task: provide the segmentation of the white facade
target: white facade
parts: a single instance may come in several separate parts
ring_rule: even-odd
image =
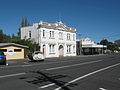
[[[93,48],[91,47],[98,48],[103,48],[103,45],[96,45],[98,44],[94,43],[95,42],[90,39],[90,38],[85,38],[80,40],[82,44],[83,49],[84,48],[86,47],[91,48],[89,47]]]
[[[35,23],[31,26],[21,28],[21,39],[30,39],[38,43],[39,43],[40,47],[41,47],[40,50],[41,51],[43,52],[45,57],[51,57],[68,56],[76,56],[76,29],[75,29],[68,27],[61,22],[59,22],[52,24],[44,22],[39,22],[41,23]]]

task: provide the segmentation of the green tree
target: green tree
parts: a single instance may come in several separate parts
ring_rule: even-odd
[[[116,43],[110,42],[106,39],[105,40],[101,40],[100,43],[100,44],[105,45],[107,45],[107,49],[112,50],[110,51],[118,50],[118,47]]]
[[[2,29],[0,29],[0,43],[6,43],[10,42],[10,36],[9,36],[5,34],[4,34]]]
[[[3,32],[0,28],[0,43],[4,42],[3,41]]]
[[[21,27],[29,26],[29,25],[28,21],[26,17],[23,17],[21,23],[20,28],[18,30],[17,34],[20,39],[21,34],[20,36],[21,33],[20,31],[21,29]]]
[[[119,40],[115,40],[115,44],[119,47],[120,47],[120,38]]]
[[[23,39],[22,41],[19,37],[13,36],[15,37],[10,40],[12,41],[10,42],[15,43],[27,46],[29,47],[29,51],[33,52],[37,50],[37,51],[41,49],[40,48],[38,44],[28,39],[27,40]]]
[[[108,45],[109,43],[109,42],[106,38],[105,40],[101,40],[100,43],[100,44],[104,45]]]
[[[26,17],[23,17],[21,23],[21,27],[29,26],[29,24]]]

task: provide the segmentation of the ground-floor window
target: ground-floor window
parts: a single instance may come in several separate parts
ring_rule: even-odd
[[[71,53],[71,45],[67,45],[67,53]]]
[[[73,53],[75,53],[75,46],[73,46]]]
[[[23,50],[19,49],[14,49],[14,52],[21,52]]]
[[[0,49],[1,52],[7,52],[7,49]]]
[[[50,54],[55,53],[55,45],[51,44],[50,46],[49,44],[49,52]]]

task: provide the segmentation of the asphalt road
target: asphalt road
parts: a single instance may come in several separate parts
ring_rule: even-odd
[[[9,65],[7,66],[0,66],[0,90],[120,90],[120,55],[118,54],[116,55],[108,55],[92,56],[80,57],[82,56],[73,57],[59,58],[55,58],[47,59],[43,62],[37,62],[19,61],[21,62],[13,61],[9,62]]]

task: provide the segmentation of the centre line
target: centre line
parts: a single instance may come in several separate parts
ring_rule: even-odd
[[[41,89],[49,87],[55,85],[55,83],[52,83],[47,85],[39,87],[37,88],[40,89]]]
[[[23,75],[27,73],[18,73],[16,74],[12,74],[8,75],[0,76],[0,79],[3,78],[16,76]]]
[[[95,71],[82,76],[75,79],[67,83],[62,86],[55,89],[53,90],[59,90],[66,86],[68,86],[70,84],[82,79],[97,73],[108,69],[111,68],[115,67],[116,66],[120,65],[120,63],[118,63],[113,65],[100,69]]]

